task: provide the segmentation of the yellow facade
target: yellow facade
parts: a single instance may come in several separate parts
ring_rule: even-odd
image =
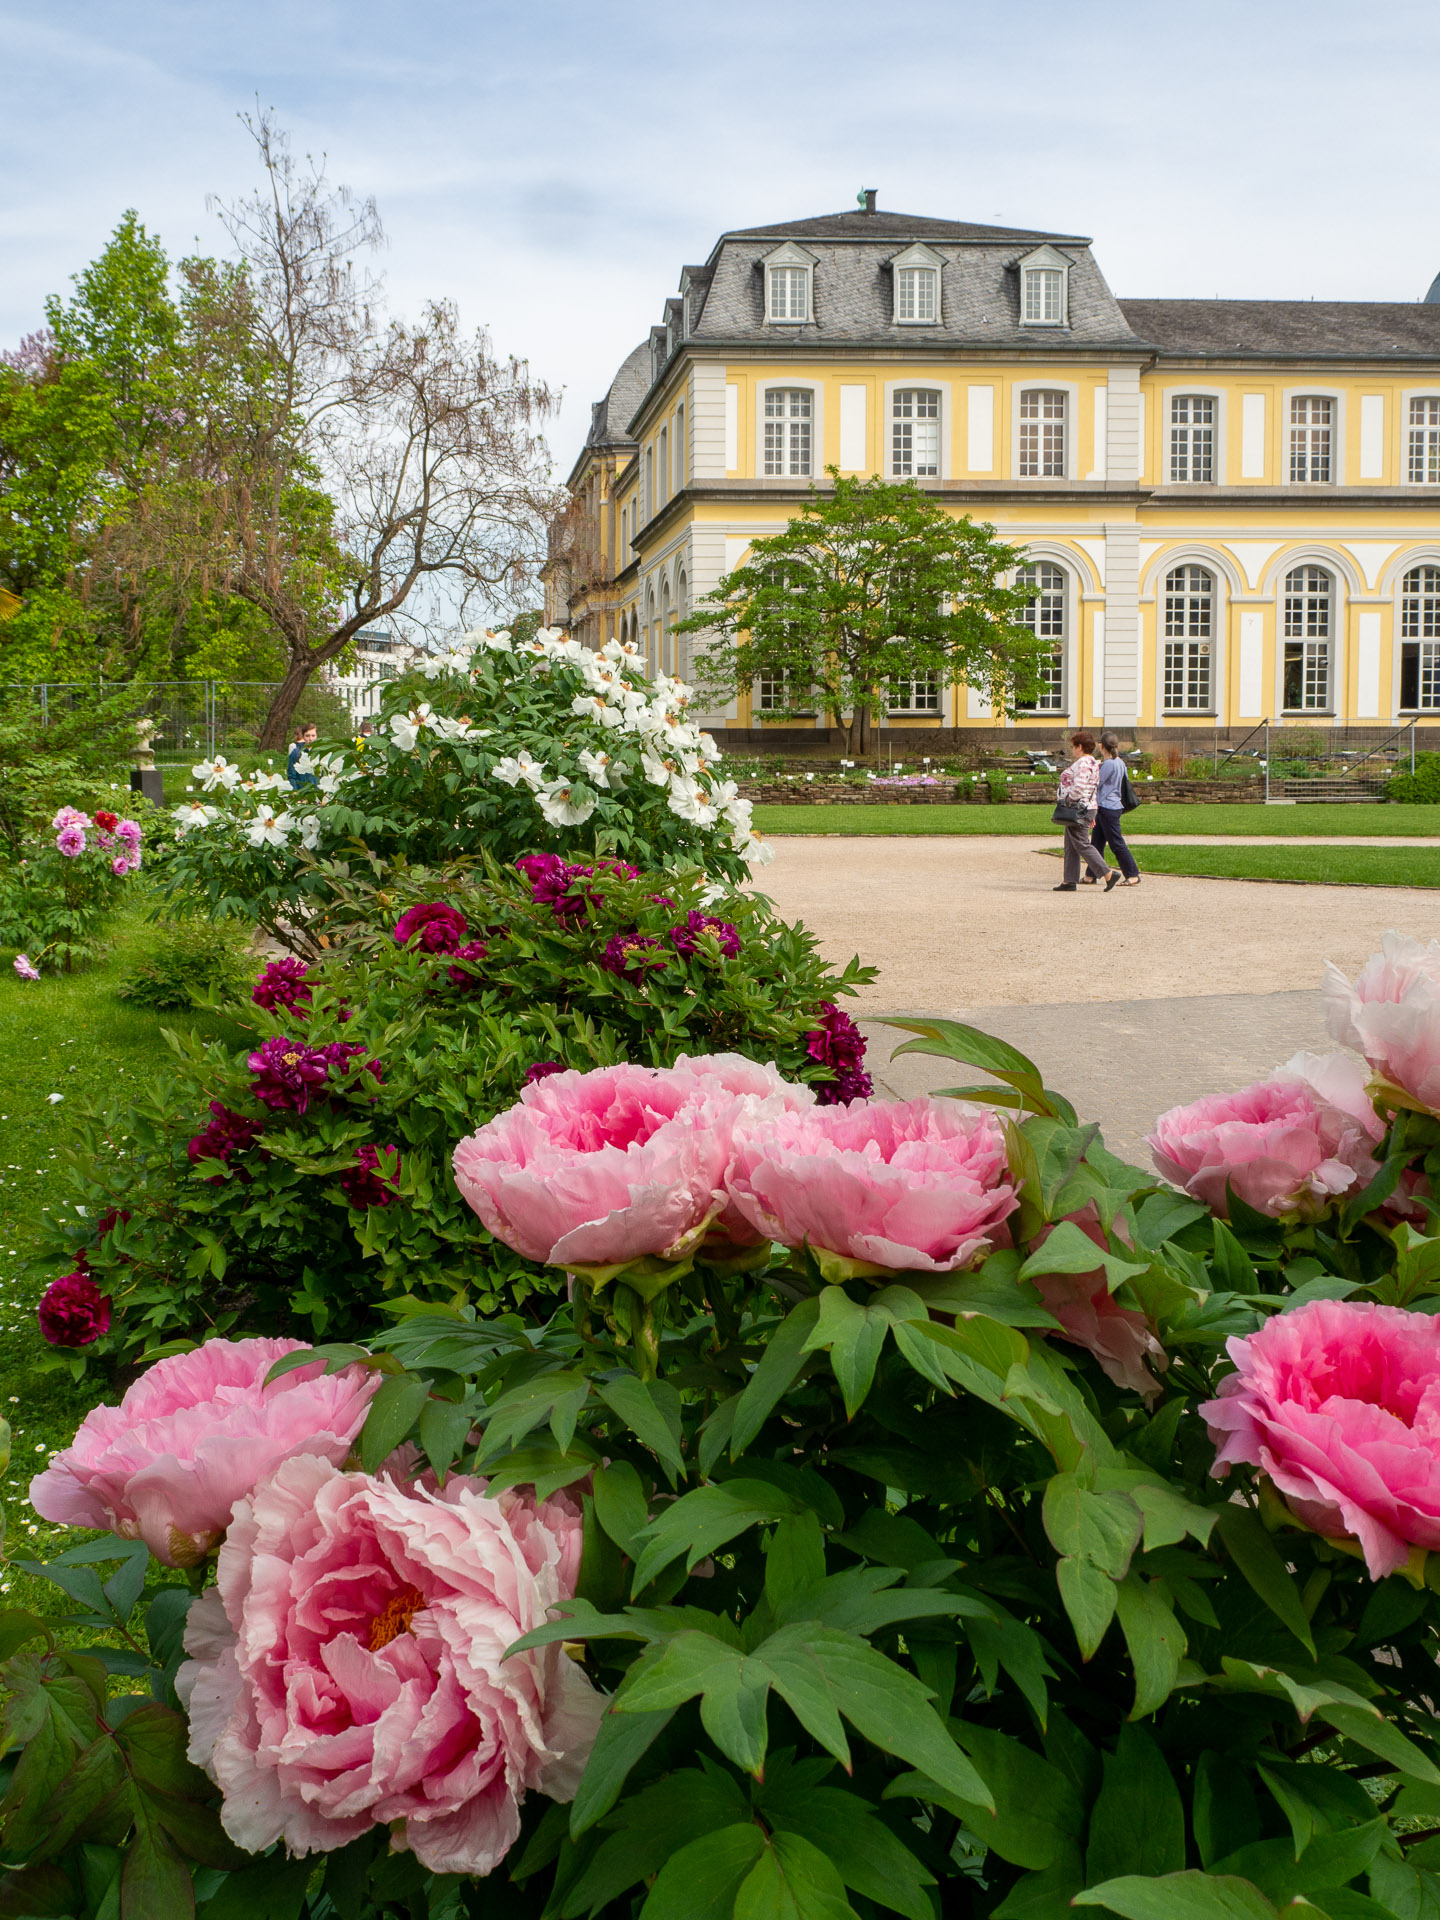
[[[1374,730],[1440,722],[1440,305],[1389,303],[1116,301],[1082,240],[871,212],[836,215],[723,237],[705,267],[687,268],[661,327],[628,359],[570,480],[595,566],[556,570],[551,610],[590,642],[633,637],[657,669],[685,673],[690,651],[672,626],[762,536],[789,520],[825,469],[908,478],[1025,549],[1039,593],[1033,615],[1056,640],[1046,704],[1019,727],[1090,723],[1237,734],[1259,724]],[[963,686],[923,688],[888,717],[894,727],[991,730],[1000,725]],[[753,690],[711,721],[730,730],[764,725],[764,689]]]

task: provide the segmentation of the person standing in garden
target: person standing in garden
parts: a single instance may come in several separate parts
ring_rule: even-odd
[[[1096,740],[1092,733],[1081,729],[1070,736],[1071,762],[1061,771],[1056,816],[1064,825],[1064,864],[1062,881],[1053,891],[1075,892],[1082,864],[1098,879],[1105,875],[1107,892],[1120,878],[1119,871],[1110,872],[1102,855],[1090,843],[1097,812],[1096,801],[1101,769],[1095,757]]]
[[[1114,851],[1119,870],[1128,885],[1138,885],[1141,877],[1134,857],[1125,840],[1123,832],[1124,792],[1127,776],[1126,763],[1120,754],[1118,735],[1107,730],[1098,738],[1101,755],[1096,798],[1097,815],[1091,838],[1093,847],[1103,855],[1107,845]],[[1098,876],[1087,877],[1086,884],[1098,884]]]
[[[313,724],[297,726],[294,731],[293,741],[287,757],[287,777],[292,788],[318,787],[318,781],[313,771],[302,771],[297,764],[317,739],[317,727]]]

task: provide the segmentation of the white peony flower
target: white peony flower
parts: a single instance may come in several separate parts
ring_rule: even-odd
[[[470,722],[466,719],[457,719],[439,715],[432,715],[428,722],[429,728],[439,740],[451,742],[464,739],[470,734]]]
[[[527,750],[522,750],[518,756],[506,756],[495,763],[491,770],[491,776],[512,787],[523,781],[535,792],[544,782],[545,763],[535,761]]]
[[[272,807],[262,804],[257,809],[253,820],[247,823],[244,828],[245,836],[252,846],[259,848],[267,845],[280,847],[285,845],[289,831],[294,823],[293,816],[287,812],[277,815]]]
[[[741,853],[751,867],[767,866],[773,862],[775,856],[774,847],[755,830],[743,836],[737,833],[732,844],[735,851]]]
[[[571,713],[586,718],[606,728],[616,728],[623,725],[625,716],[620,708],[609,704],[600,695],[578,695],[571,702]]]
[[[548,822],[560,826],[583,824],[595,810],[596,800],[593,795],[563,779],[557,779],[547,783],[536,791],[537,804]]]
[[[701,753],[708,761],[718,761],[724,757],[712,735],[702,730],[699,735],[698,747]]]
[[[465,638],[475,640],[478,646],[484,650],[505,653],[513,652],[512,637],[509,630],[487,630],[470,634]]]
[[[713,826],[719,818],[718,809],[711,804],[707,793],[695,780],[683,775],[677,775],[671,782],[668,804],[670,811],[688,822],[701,826]]]
[[[668,786],[671,775],[671,767],[664,759],[651,752],[648,748],[643,748],[641,756],[642,771],[645,779],[651,784],[661,787]]]
[[[590,781],[599,788],[622,789],[625,781],[625,769],[604,752],[592,752],[588,749],[580,751],[577,757],[582,770]]]
[[[318,813],[299,817],[300,837],[300,844],[304,849],[312,851],[318,846],[322,824]]]
[[[213,760],[199,762],[192,767],[192,776],[201,783],[202,790],[209,791],[219,788],[232,792],[240,782],[242,771],[219,754]]]
[[[207,827],[221,818],[220,810],[196,800],[179,805],[173,809],[178,834],[182,836],[191,829]]]
[[[405,715],[393,714],[388,723],[390,732],[395,745],[403,752],[413,751],[417,744],[420,732],[431,723],[432,709],[427,701]]]

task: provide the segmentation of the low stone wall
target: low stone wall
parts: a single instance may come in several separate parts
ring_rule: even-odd
[[[998,795],[987,780],[965,780],[941,782],[933,787],[900,787],[815,780],[740,782],[741,795],[758,805],[818,805],[1055,804],[1057,789],[1052,783],[1012,781]],[[1168,779],[1134,782],[1140,802],[1235,803],[1262,803],[1265,797],[1263,779],[1215,781]]]

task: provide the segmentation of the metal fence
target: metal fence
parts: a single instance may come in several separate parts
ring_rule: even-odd
[[[135,720],[148,720],[154,728],[152,747],[158,759],[239,749],[255,745],[280,683],[210,680],[171,682],[18,683],[0,684],[0,699],[28,698],[37,706],[44,724],[91,698],[124,695],[131,701]],[[383,688],[394,671],[313,680],[303,692],[295,713],[296,724],[313,718],[322,734],[359,723],[378,712]]]

